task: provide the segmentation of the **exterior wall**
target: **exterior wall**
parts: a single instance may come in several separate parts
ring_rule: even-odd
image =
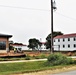
[[[9,49],[9,39],[7,39],[6,46],[6,50],[8,53]]]
[[[1,38],[0,36],[0,41],[5,41],[6,43],[6,50],[0,50],[0,53],[4,53],[8,51],[9,49],[9,42],[7,38]]]
[[[22,46],[12,46],[18,49],[19,48],[23,49],[22,48]]]
[[[41,49],[42,50],[46,50],[46,48],[44,44],[42,44]]]
[[[27,50],[30,49],[26,46],[22,46],[22,50]]]
[[[59,51],[57,50],[64,51],[72,51],[76,50],[76,47],[74,47],[74,43],[76,46],[76,37],[73,37],[72,38],[71,36],[70,41],[68,41],[68,38],[64,38],[65,41],[63,41],[63,38],[60,38],[60,42],[58,42],[58,39],[53,39],[55,40],[54,45],[54,50]],[[64,49],[63,46],[63,45],[65,45]],[[70,47],[67,46],[70,45]],[[75,42],[74,39],[74,38],[75,38]],[[60,44],[60,48],[59,46]]]
[[[27,46],[23,45],[11,45],[14,47],[18,49],[19,48],[21,48],[21,50],[29,50],[29,48]],[[39,47],[40,50],[46,50],[46,48],[44,44],[42,44],[41,48]]]

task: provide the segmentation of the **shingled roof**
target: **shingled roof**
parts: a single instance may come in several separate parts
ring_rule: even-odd
[[[61,35],[54,37],[54,39],[64,38],[75,37],[76,37],[76,33],[71,33],[73,34],[69,34]]]

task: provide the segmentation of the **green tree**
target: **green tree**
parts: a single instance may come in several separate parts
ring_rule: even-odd
[[[50,48],[51,50],[51,34],[49,34],[46,38],[46,44],[45,44],[47,49],[49,49]],[[53,34],[53,38],[59,35],[63,35],[63,33],[59,31],[54,31]]]
[[[38,39],[34,38],[33,39],[29,39],[29,43],[28,47],[33,50],[39,50],[39,49],[41,45],[40,41]]]
[[[9,44],[9,50],[13,50],[15,48]]]

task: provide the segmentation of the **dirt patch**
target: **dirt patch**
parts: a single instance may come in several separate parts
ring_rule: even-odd
[[[16,75],[46,75],[58,73],[67,71],[76,70],[76,65],[72,66],[69,66],[57,69],[49,70],[42,71],[29,73],[19,74],[13,74]]]

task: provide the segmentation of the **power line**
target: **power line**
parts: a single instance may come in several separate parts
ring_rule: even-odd
[[[42,11],[46,11],[50,12],[50,10],[42,9],[30,8],[22,7],[10,6],[4,5],[0,5],[0,7],[4,7],[11,8],[21,9],[32,10],[37,10]],[[62,14],[58,12],[55,12],[55,13],[64,17],[70,19],[74,21],[76,21],[76,19]]]
[[[42,9],[30,8],[22,7],[10,6],[4,5],[0,5],[0,7],[6,7],[11,8],[22,9],[30,10],[34,10],[45,11],[49,11],[51,10]]]
[[[76,21],[76,19],[68,16],[62,14],[58,12],[55,13],[59,15],[60,15],[66,18],[70,19],[74,21]]]

